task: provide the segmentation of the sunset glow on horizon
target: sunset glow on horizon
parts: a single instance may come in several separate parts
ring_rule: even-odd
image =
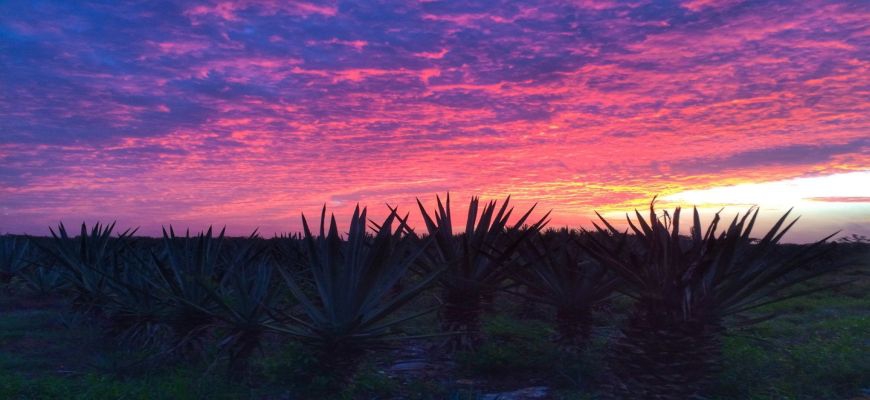
[[[229,234],[244,235],[256,228],[264,235],[301,230],[300,212],[315,218],[324,204],[341,220],[349,216],[356,204],[366,205],[374,216],[385,216],[388,203],[418,219],[416,197],[432,208],[436,196],[450,192],[455,212],[463,212],[470,196],[499,200],[509,195],[519,209],[538,203],[538,216],[552,209],[551,226],[588,227],[594,210],[622,222],[626,210],[645,209],[656,194],[660,208],[699,206],[708,216],[725,206],[725,216],[759,205],[765,224],[791,207],[802,217],[787,240],[808,241],[833,233],[870,235],[870,2],[693,0],[679,2],[586,0],[546,1],[416,1],[310,2],[229,0],[206,2],[118,2],[8,1],[0,7],[0,233],[47,234],[49,225],[116,220],[122,228],[139,226],[141,234],[158,235],[162,226],[199,228],[227,225]]]

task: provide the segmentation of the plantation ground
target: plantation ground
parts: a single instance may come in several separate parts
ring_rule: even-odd
[[[38,299],[25,296],[13,287],[0,294],[0,399],[185,399],[216,398],[294,399],[317,398],[319,388],[337,384],[313,376],[300,380],[310,362],[298,347],[272,341],[256,359],[256,377],[248,384],[230,383],[218,362],[143,365],[136,362],[142,355],[119,352],[91,322],[68,312],[63,299]],[[870,253],[864,253],[862,264],[822,279],[829,282],[853,281],[849,284],[766,307],[757,313],[778,312],[780,316],[737,333],[725,339],[725,367],[710,395],[717,399],[837,399],[870,398],[870,290]],[[352,384],[348,385],[341,397],[349,399],[477,399],[489,394],[545,385],[553,399],[592,399],[609,339],[616,333],[613,328],[597,329],[595,345],[578,356],[562,351],[549,340],[553,333],[544,308],[530,308],[517,299],[501,295],[484,321],[488,341],[475,354],[461,353],[454,360],[408,359],[410,353],[418,357],[430,342],[406,343],[403,349],[372,354]],[[419,321],[413,331],[435,331],[435,316]],[[601,312],[601,326],[617,326],[617,312]],[[409,373],[400,370],[418,364],[427,368]],[[627,302],[619,301],[614,307],[625,307]]]

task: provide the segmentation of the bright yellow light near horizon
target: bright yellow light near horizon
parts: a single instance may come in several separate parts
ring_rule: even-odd
[[[671,209],[676,206],[690,207],[696,206],[701,214],[702,223],[707,224],[715,213],[721,211],[726,220],[747,211],[750,206],[758,206],[760,210],[758,223],[754,231],[756,235],[767,230],[787,209],[793,209],[792,217],[800,217],[801,222],[784,237],[784,242],[797,243],[812,242],[838,231],[837,238],[854,234],[870,236],[870,170],[823,176],[807,177],[776,181],[730,185],[697,190],[688,190],[660,197],[656,204],[659,211]],[[625,228],[626,210],[607,210],[601,213],[620,229]],[[646,207],[640,207],[639,211],[644,215]],[[683,214],[683,219],[690,218],[690,214]],[[683,224],[689,224],[692,220],[685,220]],[[633,219],[633,212],[628,215]]]
[[[666,202],[672,202],[698,206],[723,205],[757,205],[763,207],[788,207],[797,206],[812,207],[812,203],[831,201],[861,198],[870,199],[870,171],[860,171],[825,176],[797,178],[779,181],[755,183],[750,183],[696,190],[689,190],[665,196],[660,199]]]

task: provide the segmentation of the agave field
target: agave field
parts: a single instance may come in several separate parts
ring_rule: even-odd
[[[160,239],[135,236],[135,231],[99,224],[71,232],[63,224],[51,229],[51,237],[2,236],[0,246],[0,398],[57,398],[452,399],[589,398],[622,399],[847,399],[870,395],[870,312],[867,239],[859,237],[794,246],[779,243],[796,221],[787,213],[767,231],[755,231],[757,208],[727,219],[717,214],[705,225],[696,209],[687,220],[679,210],[631,214],[624,232],[602,217],[591,230],[548,229],[548,215],[531,209],[516,213],[508,202],[471,200],[467,215],[454,219],[448,197],[430,209],[419,203],[423,226],[409,227],[408,216],[393,208],[384,220],[372,220],[358,206],[343,233],[325,208],[317,221],[303,220],[304,232],[291,236],[230,238],[222,232],[183,233],[167,228]]]

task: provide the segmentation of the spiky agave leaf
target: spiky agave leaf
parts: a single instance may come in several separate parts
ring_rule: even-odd
[[[29,241],[9,235],[0,236],[0,284],[8,283],[26,267],[27,263],[25,259],[29,246]]]
[[[50,229],[53,239],[53,245],[43,249],[51,255],[63,273],[63,278],[71,287],[74,293],[73,305],[84,311],[93,311],[110,301],[112,294],[107,285],[107,281],[120,272],[122,267],[122,259],[121,250],[131,238],[135,231],[129,229],[112,238],[112,233],[115,223],[106,226],[96,223],[89,232],[85,223],[81,225],[80,235],[76,238],[70,237],[62,223],[57,228],[57,233],[54,229]]]
[[[271,261],[264,253],[254,250],[250,246],[237,249],[243,254],[233,259],[217,288],[205,282],[199,282],[209,295],[215,307],[205,308],[198,304],[189,303],[190,306],[198,309],[214,318],[221,330],[220,348],[229,354],[229,372],[234,379],[246,376],[249,358],[260,345],[268,326],[274,322],[272,315],[277,302],[279,289],[272,284],[273,268]]]
[[[803,269],[826,253],[825,243],[833,234],[786,256],[778,253],[778,242],[797,220],[787,221],[791,211],[786,212],[761,239],[756,241],[750,237],[759,210],[753,207],[742,216],[737,215],[728,226],[718,234],[721,219],[718,212],[705,230],[701,224],[699,212],[695,208],[689,237],[680,236],[679,227],[681,208],[676,208],[672,217],[666,213],[660,219],[651,204],[649,221],[638,212],[636,221],[628,220],[633,236],[610,229],[598,228],[598,235],[587,235],[586,248],[597,260],[620,275],[627,282],[627,289],[633,297],[655,303],[657,309],[668,310],[676,320],[691,320],[701,318],[713,321],[794,296],[786,290],[797,284],[829,272],[834,269]]]
[[[164,335],[165,327],[161,322],[165,308],[164,299],[160,298],[152,283],[155,277],[153,267],[146,264],[150,261],[131,239],[135,230],[128,230],[112,239],[111,234],[115,224],[103,227],[98,224],[93,227],[89,236],[84,223],[77,244],[69,237],[62,223],[54,235],[55,245],[53,249],[49,249],[54,258],[49,265],[59,265],[60,282],[52,283],[52,270],[41,267],[29,278],[30,286],[37,290],[46,291],[45,285],[68,285],[73,287],[76,296],[75,305],[85,305],[88,310],[97,311],[104,319],[110,336],[126,346],[137,347],[158,344]]]
[[[264,243],[257,230],[254,230],[247,238],[230,238],[223,241],[219,254],[220,260],[219,265],[223,265],[227,271],[238,265],[245,265],[255,263],[260,260],[262,256],[271,250],[266,243]]]
[[[62,273],[55,267],[39,265],[34,267],[23,270],[20,274],[25,286],[30,293],[41,296],[47,296],[55,293],[63,288],[66,285],[62,278]]]
[[[283,235],[277,235],[269,240],[270,244],[271,256],[278,264],[291,267],[296,271],[307,266],[306,255],[304,249],[304,238],[300,235],[295,233],[291,235],[281,234]]]
[[[442,319],[445,330],[466,333],[453,337],[449,347],[473,347],[479,340],[479,322],[482,298],[488,297],[501,288],[507,277],[506,265],[523,241],[536,233],[546,224],[549,213],[528,226],[524,226],[534,210],[534,205],[512,225],[508,223],[514,209],[509,206],[510,196],[498,207],[497,201],[490,201],[481,207],[478,197],[471,198],[463,232],[455,232],[450,207],[449,193],[444,204],[437,196],[437,209],[431,216],[418,198],[418,205],[429,235],[436,243],[425,255],[425,265],[446,269],[438,283],[443,287],[445,304]]]
[[[579,238],[573,232],[559,231],[536,235],[527,240],[519,249],[520,261],[524,264],[513,271],[513,278],[528,288],[525,292],[510,291],[532,301],[552,306],[556,311],[556,325],[560,341],[570,344],[582,345],[589,335],[591,329],[593,308],[607,301],[613,296],[619,281],[618,277],[591,260],[582,250],[577,242]]]
[[[403,277],[425,248],[410,249],[411,242],[405,234],[406,221],[392,211],[372,236],[366,232],[366,209],[357,206],[351,219],[347,240],[341,240],[334,216],[330,218],[327,231],[325,206],[322,212],[319,236],[312,234],[307,221],[303,215],[304,241],[314,286],[311,292],[303,290],[298,276],[284,268],[279,269],[288,288],[302,308],[302,315],[289,315],[283,323],[273,324],[272,329],[304,341],[321,354],[325,363],[333,363],[344,358],[351,362],[361,352],[402,336],[395,330],[399,324],[416,316],[398,317],[394,314],[406,305],[433,282],[440,271],[433,271],[399,293],[390,292],[397,281]],[[398,222],[399,229],[392,228]]]
[[[137,254],[129,254],[123,261],[123,267],[120,272],[110,277],[106,283],[109,289],[114,294],[102,308],[109,321],[109,333],[126,347],[135,348],[149,347],[158,348],[166,344],[171,333],[166,321],[169,310],[169,300],[155,285],[157,278],[155,265],[149,255],[140,254],[131,248],[126,249]]]
[[[49,253],[43,250],[45,246],[40,245],[39,242],[49,242],[52,238],[28,238],[29,242],[32,243],[31,250],[26,257],[28,266],[19,271],[18,276],[20,277],[26,291],[33,295],[37,295],[43,297],[59,294],[65,289],[67,283],[63,278],[63,272],[61,267],[57,266],[54,257]]]
[[[152,283],[153,290],[157,291],[166,301],[167,311],[164,322],[173,330],[176,340],[175,347],[182,351],[198,350],[204,336],[215,321],[210,310],[214,310],[217,306],[209,289],[220,285],[226,270],[220,255],[224,236],[223,228],[215,238],[211,227],[205,232],[192,238],[188,232],[182,237],[176,235],[171,226],[168,232],[163,229],[163,245],[162,254],[152,254],[156,271]]]
[[[698,393],[707,383],[718,366],[719,342],[723,326],[723,318],[773,302],[803,294],[808,291],[788,293],[786,289],[831,270],[802,269],[823,254],[825,238],[787,257],[777,254],[777,243],[797,220],[786,223],[790,212],[786,212],[761,239],[754,243],[750,236],[759,209],[751,209],[742,216],[738,216],[718,234],[721,219],[718,212],[705,230],[695,209],[689,238],[680,235],[680,207],[671,215],[658,216],[652,203],[648,220],[636,211],[635,221],[628,217],[628,225],[633,234],[621,233],[599,215],[606,228],[596,226],[596,234],[589,233],[584,245],[590,254],[603,265],[619,274],[625,282],[626,293],[636,299],[635,308],[617,344],[613,372],[619,379],[616,385],[623,396],[646,396],[650,398],[685,398]]]

